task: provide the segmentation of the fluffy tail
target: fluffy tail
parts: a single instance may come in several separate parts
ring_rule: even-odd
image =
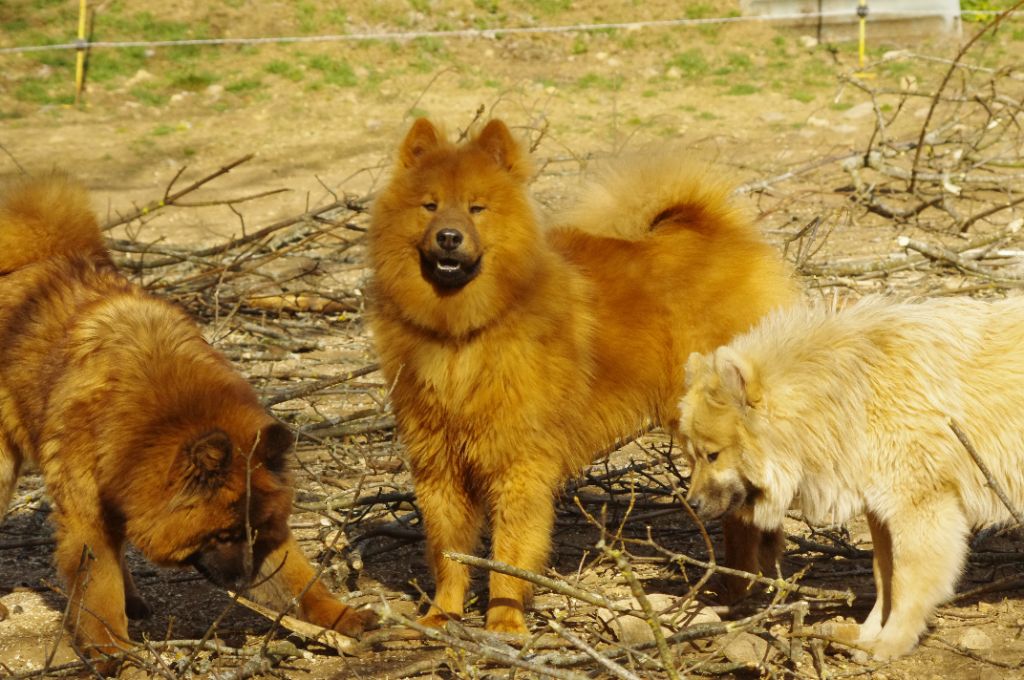
[[[85,254],[106,254],[105,244],[87,194],[82,187],[60,174],[52,174],[47,176],[14,180],[5,187],[0,198],[0,272],[9,272],[32,263],[52,257],[74,253]]]
[[[599,169],[580,193],[575,206],[558,216],[556,226],[573,228],[596,235],[637,240],[653,230],[680,227],[692,229],[721,231],[747,227],[748,222],[730,197],[733,185],[707,166],[680,159],[683,151],[677,150],[619,159]]]

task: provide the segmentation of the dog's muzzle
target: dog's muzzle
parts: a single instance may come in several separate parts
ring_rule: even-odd
[[[459,289],[466,285],[480,273],[482,257],[475,257],[465,251],[463,245],[465,238],[461,231],[453,228],[446,228],[438,231],[433,240],[426,248],[420,247],[421,268],[424,278],[442,289]]]

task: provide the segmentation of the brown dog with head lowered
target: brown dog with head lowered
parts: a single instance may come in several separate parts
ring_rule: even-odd
[[[416,120],[401,146],[391,180],[375,200],[369,237],[373,270],[373,331],[385,374],[393,386],[393,409],[409,455],[428,542],[428,558],[436,579],[436,596],[424,622],[435,626],[462,614],[469,569],[444,557],[445,551],[472,551],[489,517],[495,559],[530,570],[541,570],[547,557],[554,518],[554,498],[561,482],[591,461],[595,453],[650,421],[667,425],[674,420],[684,381],[684,362],[692,350],[709,350],[749,327],[772,308],[795,300],[795,286],[779,257],[729,203],[727,186],[661,153],[611,168],[558,227],[542,234],[526,188],[532,172],[528,156],[501,121],[493,120],[463,145],[453,145],[427,119]],[[531,591],[526,581],[496,573],[491,575],[487,627],[494,631],[525,632],[524,605]],[[763,536],[741,517],[728,518],[727,562],[752,572],[775,563],[780,534]]]
[[[0,508],[6,508],[23,463],[34,462],[40,468],[52,501],[57,543],[55,560],[70,599],[69,625],[80,648],[94,656],[128,644],[127,617],[145,616],[149,609],[137,593],[123,559],[124,544],[131,542],[150,560],[160,565],[193,566],[218,585],[243,589],[259,574],[272,575],[265,587],[279,596],[300,597],[300,617],[347,634],[358,634],[375,619],[372,612],[355,610],[338,601],[321,583],[290,532],[291,488],[285,460],[294,439],[288,429],[265,411],[250,386],[204,338],[185,312],[148,294],[116,272],[84,191],[60,176],[13,182],[0,201],[0,494]]]

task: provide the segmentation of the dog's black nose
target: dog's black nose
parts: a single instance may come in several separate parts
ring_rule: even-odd
[[[686,501],[690,508],[694,510],[695,512],[699,512],[701,503],[699,498],[688,498]]]
[[[436,242],[444,251],[452,251],[457,249],[463,241],[463,234],[455,229],[447,228],[439,231],[436,236]]]

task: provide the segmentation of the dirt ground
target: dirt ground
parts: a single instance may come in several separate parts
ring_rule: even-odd
[[[182,55],[168,47],[141,51],[134,62],[111,48],[94,49],[82,105],[64,103],[74,87],[72,62],[30,54],[0,55],[0,176],[64,168],[89,186],[102,219],[111,222],[244,156],[254,157],[180,201],[112,229],[110,236],[172,249],[213,246],[342,198],[351,200],[326,237],[267,266],[282,290],[336,301],[324,312],[223,303],[208,289],[185,289],[160,270],[131,269],[133,277],[189,306],[220,345],[268,398],[292,387],[365,367],[375,360],[362,315],[364,204],[381,180],[403,130],[415,115],[428,115],[459,131],[480,116],[501,116],[534,145],[540,171],[533,188],[542,209],[561,207],[594,159],[666,144],[715,163],[740,184],[769,183],[740,197],[765,233],[804,273],[808,297],[856,296],[869,292],[940,293],[976,291],[961,273],[930,266],[869,278],[850,271],[816,276],[814,266],[892,257],[900,235],[952,240],[932,222],[884,219],[852,204],[841,159],[867,147],[878,113],[863,90],[843,79],[858,71],[854,44],[815,45],[813,27],[789,29],[746,23],[721,27],[653,27],[573,33],[197,49]],[[373,372],[316,394],[279,403],[273,411],[306,433],[297,450],[298,490],[293,524],[312,555],[323,559],[333,586],[352,600],[412,617],[429,582],[403,454],[388,424],[385,387]],[[210,3],[104,2],[96,8],[96,39],[131,39],[130,26],[178,26],[182,37],[284,35],[677,19],[678,2],[490,2]],[[1018,534],[979,535],[957,599],[939,610],[933,631],[913,655],[890,664],[859,664],[834,645],[823,663],[785,664],[772,648],[748,658],[754,671],[707,665],[702,672],[826,677],[929,678],[1024,677],[1024,587]],[[629,587],[598,547],[599,532],[585,515],[605,509],[604,526],[616,526],[628,514],[626,534],[702,560],[707,552],[692,519],[674,501],[664,479],[668,438],[657,432],[615,453],[569,487],[559,515],[552,569],[569,581],[616,599],[629,598]],[[9,614],[0,623],[0,676],[39,677],[76,658],[59,636],[63,602],[51,565],[46,496],[37,475],[27,474],[0,528],[0,602]],[[273,627],[193,574],[158,570],[132,554],[137,582],[157,614],[131,628],[136,640],[195,640],[216,621],[216,639],[236,649],[259,641]],[[509,677],[508,665],[483,662],[461,647],[383,638],[356,656],[341,656],[290,636],[301,649],[274,672],[297,678]],[[865,526],[811,528],[793,517],[783,575],[804,571],[800,583],[857,593],[853,606],[832,603],[813,608],[808,621],[864,615],[872,602],[870,543]],[[913,37],[897,31],[896,37],[870,43],[870,87],[930,89],[945,73],[940,62],[893,57],[892,49],[950,58],[957,40]],[[0,46],[69,39],[75,3],[13,1],[0,6]],[[636,569],[647,592],[679,597],[702,572],[666,567],[639,550]],[[1023,73],[1020,21],[971,54],[980,65]],[[600,640],[593,615],[568,598],[540,589],[533,624],[555,617]],[[893,118],[892,136],[912,136],[928,116],[928,98],[910,98]],[[207,655],[185,675],[204,678],[242,669],[242,660]],[[692,18],[736,13],[731,2],[686,7]],[[158,672],[173,678],[189,651],[164,651]],[[736,619],[768,603],[768,594],[743,608],[715,613]],[[280,239],[307,239],[310,219],[280,233]],[[479,601],[473,602],[465,636],[481,628]],[[675,653],[707,661],[709,648],[677,647]],[[612,677],[594,663],[576,668],[587,677]],[[1010,226],[1021,213],[1009,210],[991,229]],[[824,226],[817,241],[800,230],[813,222]],[[128,669],[131,678],[155,671]]]

